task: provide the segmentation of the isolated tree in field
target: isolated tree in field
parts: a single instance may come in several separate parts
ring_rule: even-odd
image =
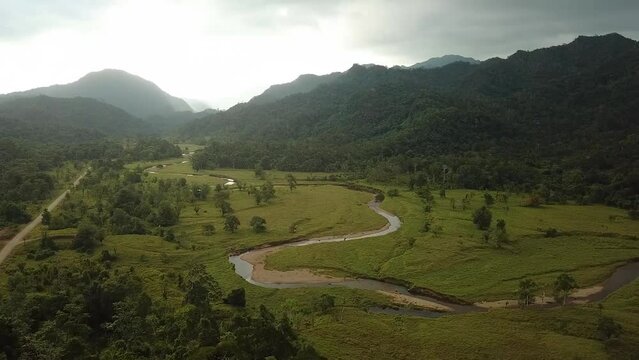
[[[561,302],[563,306],[565,305],[568,297],[570,293],[571,293],[573,289],[577,288],[576,280],[569,274],[563,273],[558,277],[554,283],[554,295],[557,302]]]
[[[501,247],[504,243],[508,243],[510,240],[507,232],[506,231],[506,224],[504,220],[502,219],[498,219],[496,223],[495,230],[493,231],[493,235],[495,242],[496,247]]]
[[[390,189],[387,191],[387,195],[390,197],[395,197],[399,196],[399,190],[397,189]]]
[[[295,179],[294,175],[289,173],[286,177],[287,181],[290,191],[291,191],[296,188],[297,184],[296,177]]]
[[[260,190],[258,189],[254,189],[252,192],[253,195],[256,203],[256,205],[260,205],[262,201],[262,194]]]
[[[225,217],[224,226],[224,230],[228,232],[234,233],[238,228],[240,224],[239,220],[236,216],[232,215],[228,215]]]
[[[232,214],[234,211],[231,205],[228,201],[223,201],[220,207],[221,215],[224,216],[229,215],[227,214]]]
[[[481,230],[485,230],[489,229],[491,224],[492,218],[492,214],[486,206],[482,206],[482,207],[476,210],[473,214],[473,219],[472,217],[473,222],[477,227],[477,228]]]
[[[45,208],[42,213],[42,224],[45,225],[49,225],[51,220],[51,215],[47,208]]]
[[[261,164],[256,165],[254,172],[256,178],[263,179],[264,177],[264,170]]]
[[[383,202],[385,198],[385,195],[383,193],[379,192],[377,193],[376,193],[375,197],[375,201],[378,202]]]
[[[484,196],[484,199],[486,206],[491,206],[493,205],[495,201],[493,196],[490,193],[486,192],[485,192],[483,196]]]
[[[520,281],[518,295],[519,299],[519,303],[523,308],[535,302],[535,293],[538,289],[537,284],[533,280],[529,279],[525,279]]]
[[[442,188],[439,193],[440,198],[446,198],[446,190],[443,188]]]
[[[250,225],[252,228],[254,232],[259,233],[266,231],[266,220],[258,216],[254,216],[250,221]]]
[[[266,181],[264,185],[261,187],[260,191],[262,198],[263,202],[268,202],[275,197],[275,190],[273,185],[270,181]]]

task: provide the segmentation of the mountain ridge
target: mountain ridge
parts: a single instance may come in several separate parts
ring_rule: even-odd
[[[192,110],[190,106],[182,99],[172,96],[164,91],[154,83],[141,77],[122,70],[112,69],[103,70],[89,73],[74,82],[66,84],[60,84],[23,91],[6,94],[5,98],[13,98],[43,95],[51,97],[66,98],[82,97],[95,99],[122,109],[134,116],[144,118],[155,115],[163,115],[175,112]]]

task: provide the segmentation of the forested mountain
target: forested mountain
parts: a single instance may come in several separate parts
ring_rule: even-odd
[[[26,97],[0,102],[0,138],[5,137],[47,142],[84,142],[109,135],[114,136],[131,136],[147,134],[151,131],[148,124],[113,106],[93,99],[85,98],[55,98],[44,96]]]
[[[442,67],[456,62],[462,62],[472,64],[477,64],[481,62],[473,58],[460,56],[461,55],[443,55],[445,56],[431,58],[423,62],[417,63],[408,68],[415,69],[430,69]]]
[[[549,199],[562,200],[569,198],[587,202],[605,202],[628,207],[637,206],[639,187],[639,44],[616,33],[604,36],[580,37],[569,44],[532,51],[520,51],[505,59],[490,59],[479,64],[455,63],[440,68],[406,70],[395,68],[355,66],[333,81],[307,93],[296,94],[268,104],[241,104],[226,111],[194,122],[183,129],[183,136],[193,138],[207,137],[220,141],[199,156],[198,166],[252,166],[257,163],[288,170],[347,170],[363,171],[379,180],[422,173],[433,182],[442,183],[442,165],[454,173],[446,178],[460,186],[475,188],[516,188],[522,190],[536,189]]]
[[[319,85],[330,83],[343,74],[339,72],[324,75],[305,74],[300,76],[292,82],[288,83],[273,85],[271,86],[261,94],[252,98],[249,102],[251,104],[265,104],[279,100],[291,95],[301,93],[306,93],[316,89]]]
[[[138,76],[133,75],[121,70],[106,69],[101,71],[89,73],[77,81],[69,84],[61,85],[56,85],[9,94],[5,96],[9,98],[18,97],[26,97],[44,95],[52,97],[67,98],[84,97],[98,100],[122,109],[137,117],[143,118],[154,115],[164,115],[179,111],[191,111],[190,106],[183,100],[172,96],[162,90],[155,84]]]

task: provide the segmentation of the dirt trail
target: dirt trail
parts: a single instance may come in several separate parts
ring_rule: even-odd
[[[29,223],[9,241],[5,245],[0,251],[0,265],[4,262],[15,248],[17,246],[23,241],[32,230],[40,224],[43,216],[39,215]],[[49,212],[53,211],[65,198],[70,191],[70,189],[67,189],[47,206]],[[73,183],[72,188],[78,185],[80,181],[87,173],[85,172],[77,178]]]

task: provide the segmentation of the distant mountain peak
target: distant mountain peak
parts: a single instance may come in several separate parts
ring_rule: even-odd
[[[157,115],[162,115],[182,111],[192,111],[191,107],[182,99],[171,96],[154,83],[139,76],[117,69],[106,69],[89,73],[72,83],[39,88],[17,93],[9,94],[14,97],[26,97],[40,95],[63,98],[85,97],[99,100],[122,109],[135,116],[142,118]]]
[[[470,57],[466,57],[459,55],[448,54],[440,57],[434,57],[427,60],[423,62],[417,63],[409,67],[411,69],[415,69],[419,68],[424,69],[429,69],[441,67],[445,66],[452,63],[459,62],[463,62],[472,64],[476,64],[480,63],[480,61]]]

